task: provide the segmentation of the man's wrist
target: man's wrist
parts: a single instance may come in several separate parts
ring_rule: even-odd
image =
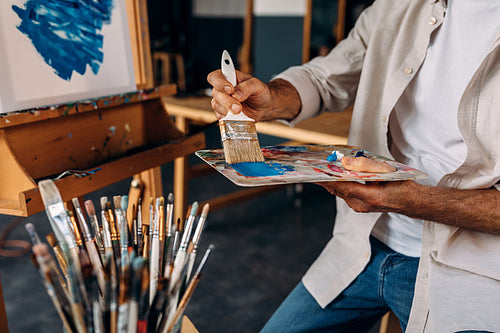
[[[297,91],[293,85],[287,81],[282,79],[276,79],[271,81],[267,84],[270,90],[272,98],[273,103],[271,113],[273,119],[283,119],[290,120],[295,118],[299,114],[301,107],[301,102],[300,97]]]

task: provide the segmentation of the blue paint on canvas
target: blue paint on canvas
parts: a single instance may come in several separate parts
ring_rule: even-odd
[[[104,24],[110,24],[113,7],[113,0],[27,0],[23,8],[14,5],[12,8],[21,20],[17,29],[28,37],[37,51],[47,64],[52,67],[56,74],[64,80],[71,80],[74,71],[84,76],[88,64],[94,74],[97,74],[103,61],[103,36],[101,31]]]
[[[270,163],[268,164],[264,162],[245,162],[232,164],[230,165],[240,174],[247,177],[260,177],[275,176],[284,174],[287,172],[294,171],[294,167],[290,165],[286,165],[278,163]]]

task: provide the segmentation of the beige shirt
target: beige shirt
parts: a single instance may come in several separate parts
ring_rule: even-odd
[[[339,112],[354,103],[354,111],[350,129],[349,144],[390,157],[388,131],[389,116],[399,98],[424,61],[431,33],[441,25],[446,12],[446,2],[436,0],[378,0],[359,17],[354,30],[327,56],[314,59],[306,65],[292,68],[277,76],[291,82],[299,92],[302,104],[301,112],[290,124],[294,124],[325,111]],[[407,332],[452,332],[469,329],[495,331],[500,330],[500,237],[426,221],[424,225],[421,257],[415,290],[415,294]],[[500,30],[495,42],[468,84],[459,104],[458,123],[467,148],[466,160],[456,171],[443,177],[437,186],[467,189],[500,188]],[[376,213],[363,214],[355,213],[343,201],[337,199],[337,215],[332,238],[303,278],[303,283],[323,308],[342,292],[364,268],[370,257],[369,235],[380,214]]]

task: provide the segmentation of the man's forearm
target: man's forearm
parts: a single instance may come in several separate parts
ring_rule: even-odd
[[[403,189],[402,195],[405,200],[398,200],[395,211],[416,218],[422,219],[492,234],[496,234],[500,235],[500,192],[495,189],[473,190],[466,190],[425,186],[413,183],[409,188]]]
[[[271,81],[267,84],[271,92],[272,97],[273,101],[273,106],[271,111],[269,115],[271,119],[285,119],[290,120],[296,117],[300,111],[301,107],[301,102],[300,97],[297,91],[294,86],[287,81],[282,79],[276,79]]]

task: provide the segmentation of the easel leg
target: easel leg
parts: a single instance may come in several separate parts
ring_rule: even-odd
[[[9,331],[8,327],[6,310],[4,300],[1,282],[1,278],[0,280],[0,332],[3,333],[8,333]]]
[[[174,209],[174,221],[176,221],[179,217],[183,223],[185,211],[186,213],[188,193],[187,191],[188,181],[188,159],[185,157],[179,157],[174,160],[174,198],[175,202]],[[187,119],[183,117],[176,116],[175,123],[178,129],[186,133],[188,132],[189,128],[189,124]]]

